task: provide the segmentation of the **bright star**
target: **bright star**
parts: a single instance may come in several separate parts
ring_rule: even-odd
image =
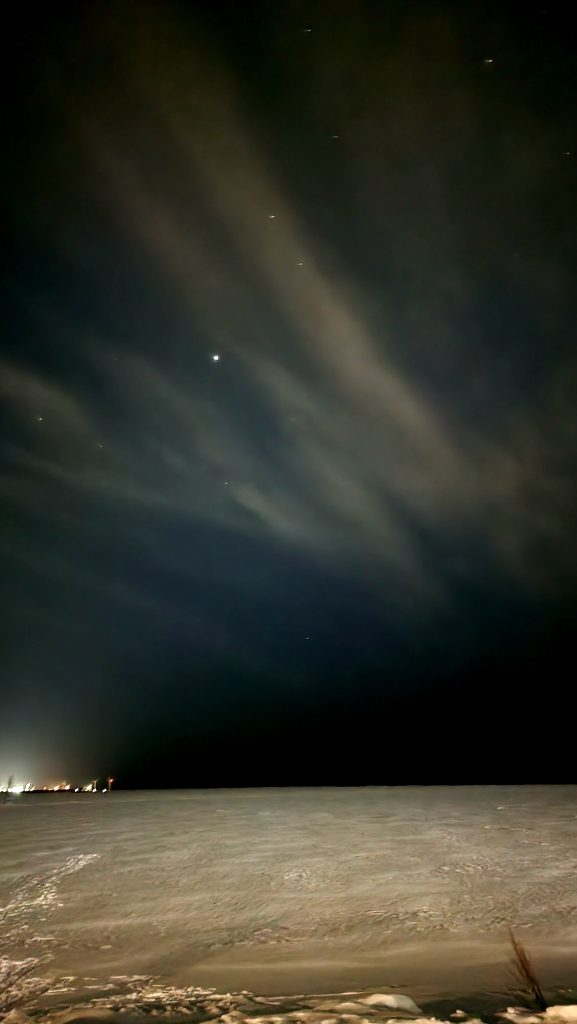
[[[211,355],[212,361],[216,362],[220,360],[220,355],[217,353],[215,353]]]

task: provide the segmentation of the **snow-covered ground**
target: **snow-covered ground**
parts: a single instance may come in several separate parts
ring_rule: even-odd
[[[467,787],[457,788],[274,790],[113,794],[20,797],[0,812],[0,956],[11,962],[39,958],[36,976],[52,979],[44,1004],[56,1007],[93,999],[127,999],[146,986],[181,995],[197,985],[275,993],[338,991],[408,993],[421,1001],[458,1003],[467,992],[486,990],[507,1006],[507,927],[512,924],[537,957],[547,955],[545,985],[577,984],[573,955],[577,946],[577,787]],[[361,1003],[368,1020],[385,1013],[385,1007]],[[358,1019],[360,1010],[336,1013]],[[318,1003],[314,1012],[333,1019]]]

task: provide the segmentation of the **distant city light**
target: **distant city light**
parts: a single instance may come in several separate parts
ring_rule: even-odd
[[[101,791],[97,779],[82,787],[73,785],[65,781],[48,785],[38,786],[30,781],[14,783],[11,776],[6,783],[0,785],[0,794],[4,794],[19,795],[25,793],[45,792],[50,793],[64,793],[73,791],[75,793],[83,792],[92,793]],[[106,776],[106,788],[101,789],[103,793],[111,791],[113,783],[116,781],[112,776]]]

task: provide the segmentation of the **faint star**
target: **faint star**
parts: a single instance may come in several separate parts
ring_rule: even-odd
[[[43,416],[36,416],[36,421],[39,422],[43,422]]]
[[[100,449],[103,449],[104,446],[103,443],[99,443],[101,442],[97,443],[96,447]]]
[[[333,134],[329,137],[334,140],[335,140],[340,138],[341,137],[337,134]]]
[[[220,361],[220,354],[216,353],[213,353],[211,357],[212,361],[216,362]]]
[[[308,34],[312,32],[312,28],[310,27],[305,27],[303,31],[306,34]]]
[[[304,265],[304,261],[300,260],[296,262],[298,267],[303,267]]]
[[[229,481],[227,480],[224,481],[224,486],[228,486],[229,485]]]
[[[493,63],[493,59],[491,58],[484,58],[484,64],[491,64]]]
[[[564,151],[563,155],[568,156],[572,155],[571,154],[571,151]]]

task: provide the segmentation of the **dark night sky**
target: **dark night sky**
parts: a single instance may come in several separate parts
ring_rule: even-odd
[[[565,728],[575,666],[571,632],[577,576],[575,527],[576,395],[576,50],[562,5],[407,2],[120,3],[22,5],[4,41],[3,194],[7,211],[0,388],[2,665],[0,775],[91,777],[113,771],[125,785],[519,781],[565,781],[574,757]]]

